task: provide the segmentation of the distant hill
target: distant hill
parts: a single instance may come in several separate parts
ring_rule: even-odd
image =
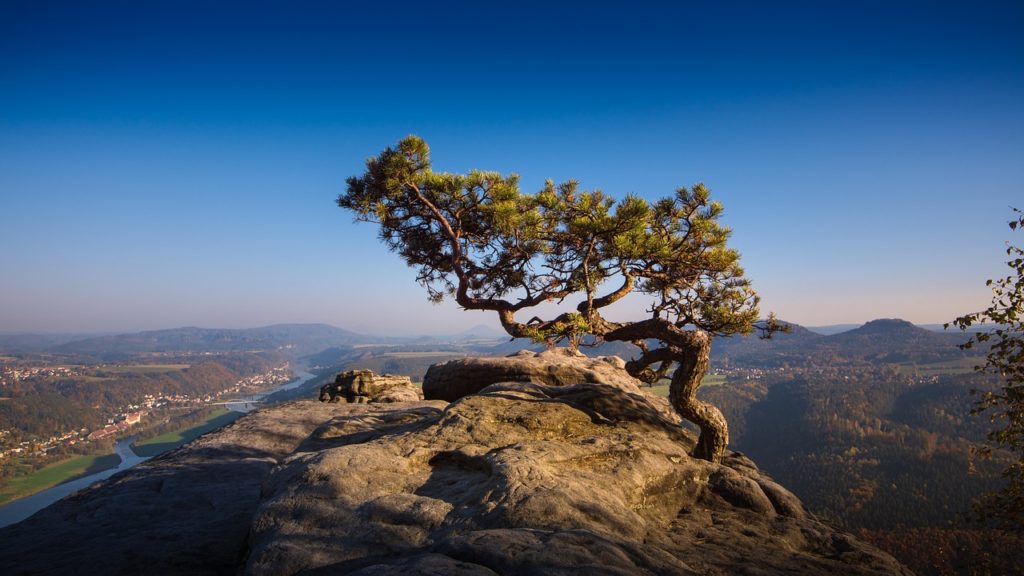
[[[836,325],[816,326],[808,326],[807,328],[812,331],[824,335],[832,335],[837,334],[855,329],[862,325],[856,324],[834,324]],[[954,327],[947,329],[943,323],[932,323],[930,324],[918,324],[914,326],[932,332],[952,334],[962,332]],[[990,325],[977,325],[968,328],[966,332],[971,333],[989,330]]]
[[[963,335],[954,333],[944,334],[926,330],[901,319],[879,319],[867,323],[859,328],[827,337],[823,341],[828,350],[836,352],[839,357],[879,362],[931,362],[961,358],[966,354],[957,347],[966,340]]]
[[[50,348],[50,352],[65,354],[84,355],[100,358],[115,358],[150,352],[232,352],[237,351],[283,349],[297,356],[318,352],[327,348],[369,341],[375,339],[324,324],[282,324],[265,327],[248,329],[213,329],[190,327],[97,337],[70,342]]]
[[[772,367],[803,358],[825,337],[797,324],[781,322],[790,328],[789,332],[777,333],[766,339],[754,334],[742,336],[720,337],[714,339],[712,345],[712,357],[714,364],[720,366],[724,364],[755,365],[763,367]]]
[[[17,353],[30,353],[41,352],[53,347],[74,341],[97,337],[97,334],[46,334],[24,333],[0,333],[0,352]]]
[[[809,331],[823,335],[832,335],[858,328],[861,324],[850,323],[845,324],[839,324],[820,326],[810,326],[806,327]]]
[[[508,339],[509,335],[504,331],[483,324],[479,324],[451,336],[451,338],[459,340],[496,339]]]
[[[785,365],[800,366],[810,364],[835,363],[839,364],[860,363],[874,364],[915,362],[923,363],[953,360],[969,355],[957,347],[967,339],[961,333],[940,333],[924,329],[902,319],[878,319],[847,331],[829,335],[822,335],[795,324],[789,324],[792,332],[777,334],[768,340],[761,340],[756,335],[714,339],[711,355],[718,365],[777,367]]]

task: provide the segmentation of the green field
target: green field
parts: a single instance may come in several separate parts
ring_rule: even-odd
[[[449,357],[465,357],[467,354],[448,351],[430,351],[426,352],[387,352],[374,355],[380,357],[405,358],[426,358]]]
[[[145,364],[143,365],[125,365],[103,366],[97,369],[106,372],[135,373],[157,373],[179,371],[189,368],[190,364]]]
[[[961,359],[940,362],[919,364],[907,363],[898,365],[900,372],[907,375],[912,375],[916,374],[922,377],[944,375],[953,375],[966,374],[974,372],[974,367],[984,363],[984,358],[980,357],[966,357]]]
[[[6,485],[0,488],[0,505],[75,479],[117,467],[120,463],[120,457],[116,454],[97,454],[91,455],[77,456],[54,463],[25,476],[17,476],[7,479]],[[133,446],[133,451],[140,456],[153,456],[177,447],[203,434],[232,422],[243,414],[222,408],[212,411],[206,420],[181,430],[171,432],[140,442]]]
[[[663,397],[669,397],[669,379],[663,379],[650,388],[643,388],[646,390]],[[702,386],[714,386],[721,385],[726,383],[726,376],[717,374],[711,374],[709,375],[705,375],[701,383]]]
[[[140,456],[147,457],[156,455],[178,447],[210,431],[221,427],[233,421],[242,415],[242,413],[231,411],[225,408],[219,408],[212,411],[206,420],[190,427],[181,430],[169,432],[137,443],[132,446],[133,451]]]
[[[120,462],[120,457],[115,454],[94,454],[74,457],[51,464],[35,472],[25,476],[17,476],[7,479],[7,483],[0,491],[0,504],[38,492],[65,482],[117,467]]]
[[[141,365],[119,365],[95,367],[91,367],[74,377],[78,380],[86,382],[98,382],[115,380],[125,374],[155,374],[180,371],[191,367],[187,364],[145,364]],[[60,379],[60,375],[49,378],[50,382]],[[102,377],[96,374],[104,374]]]

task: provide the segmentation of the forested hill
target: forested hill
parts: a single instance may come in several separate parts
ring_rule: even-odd
[[[855,329],[831,335],[820,335],[798,325],[791,324],[791,333],[776,334],[770,339],[760,339],[756,335],[715,339],[712,348],[713,361],[717,366],[760,367],[804,366],[825,364],[836,365],[874,365],[900,363],[927,363],[954,360],[968,356],[981,354],[980,350],[964,351],[957,347],[968,339],[963,334],[931,332],[900,319],[879,319],[867,323]]]
[[[49,349],[53,353],[88,356],[109,359],[150,352],[174,353],[199,351],[206,352],[230,352],[237,351],[287,349],[298,355],[311,354],[333,346],[338,346],[367,341],[372,339],[352,332],[324,324],[283,324],[251,329],[211,329],[191,327],[89,338],[63,344]]]

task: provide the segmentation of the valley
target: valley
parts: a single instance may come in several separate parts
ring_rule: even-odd
[[[963,335],[928,331],[899,320],[882,320],[826,336],[797,326],[769,340],[741,336],[714,341],[711,366],[699,394],[721,409],[730,423],[731,448],[748,455],[765,471],[797,494],[814,514],[888,550],[921,574],[971,574],[970,564],[982,558],[986,566],[1009,570],[1024,569],[1006,547],[1016,537],[974,520],[970,504],[984,492],[998,488],[1006,454],[986,461],[974,456],[988,429],[986,418],[971,416],[972,390],[989,390],[998,381],[974,372],[980,352],[959,350]],[[475,355],[504,355],[524,347],[544,348],[528,341],[499,338],[376,338],[316,325],[305,334],[300,325],[250,331],[163,331],[154,335],[105,336],[101,342],[63,342],[48,350],[1,349],[0,430],[0,498],[10,498],[112,465],[109,456],[114,440],[137,434],[136,453],[149,457],[235,419],[223,404],[286,383],[301,365],[312,374],[303,386],[273,394],[267,403],[315,395],[315,388],[343,370],[359,368],[408,376],[419,383],[430,364]],[[582,348],[587,355],[630,354],[629,346],[617,343]],[[648,390],[667,397],[669,384],[663,380]]]

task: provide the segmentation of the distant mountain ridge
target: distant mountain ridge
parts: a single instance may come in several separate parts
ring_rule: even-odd
[[[945,333],[928,330],[901,319],[877,319],[836,334],[824,335],[797,324],[782,321],[791,331],[783,333],[775,333],[769,339],[760,338],[758,333],[714,338],[712,346],[712,358],[716,366],[779,367],[785,365],[797,366],[832,361],[842,364],[855,363],[873,363],[934,362],[961,358],[969,354],[957,347],[967,339],[962,333]],[[593,347],[584,346],[580,350],[589,356],[616,355],[628,360],[638,356],[639,350],[628,342],[605,342]],[[508,355],[525,348],[540,350],[545,346],[525,339],[513,339],[486,350],[493,355]],[[657,346],[656,342],[651,340],[650,345]]]
[[[812,360],[817,363],[828,362],[843,363],[858,362],[877,363],[934,362],[962,358],[968,354],[957,347],[968,339],[961,333],[940,333],[922,328],[902,319],[876,319],[850,330],[828,335],[819,334],[796,324],[789,324],[792,332],[775,334],[770,340],[760,340],[756,336],[715,338],[712,349],[713,358],[738,365],[779,366],[783,364],[800,365]]]
[[[245,329],[216,329],[188,327],[88,338],[59,345],[49,349],[50,352],[105,357],[112,357],[151,352],[229,352],[288,348],[298,355],[313,353],[333,346],[348,345],[375,339],[325,324],[279,324],[265,327]]]
[[[847,323],[841,324],[814,326],[806,326],[807,330],[823,335],[832,335],[853,330],[862,326],[862,324]],[[931,332],[944,333],[952,333],[958,331],[952,328],[947,329],[945,324],[941,323],[929,323],[927,324],[913,324],[917,327]],[[965,332],[972,333],[986,330],[992,326],[986,325],[970,326]]]
[[[376,344],[433,346],[437,343],[462,343],[478,353],[490,355],[508,355],[524,348],[541,349],[544,345],[521,339],[511,339],[498,330],[482,325],[446,336],[393,337],[371,336],[324,324],[278,324],[259,328],[233,329],[188,327],[112,335],[90,336],[20,334],[0,335],[0,352],[42,352],[110,360],[148,353],[233,352],[256,350],[279,350],[295,357],[310,356],[332,348],[343,350],[357,344]],[[715,338],[711,353],[718,364],[765,366],[797,365],[829,358],[839,363],[858,362],[928,362],[961,358],[967,354],[956,347],[968,339],[960,332],[943,333],[923,328],[901,319],[877,319],[846,331],[825,335],[789,322],[790,332],[777,334],[766,340],[753,335]],[[628,359],[636,352],[631,344],[611,342],[583,350],[589,355],[618,355]]]
[[[98,336],[94,334],[61,334],[39,333],[20,333],[6,333],[0,334],[0,351],[16,353],[31,353],[40,352],[70,342]]]

